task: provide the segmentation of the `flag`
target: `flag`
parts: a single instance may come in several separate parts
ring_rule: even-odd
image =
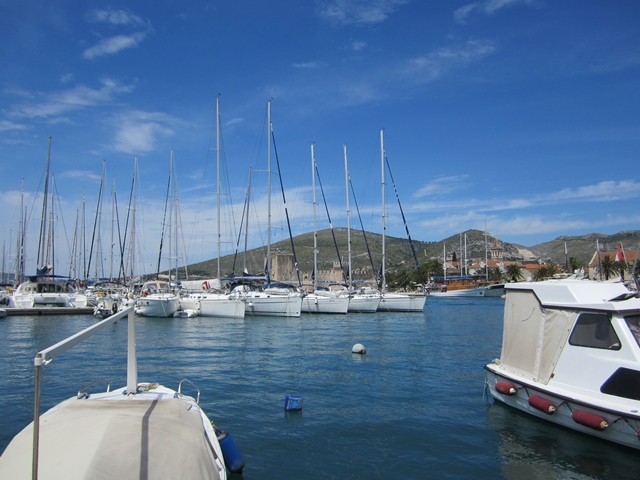
[[[624,259],[624,255],[621,243],[620,243],[618,247],[618,251],[616,257],[616,261],[623,261]]]

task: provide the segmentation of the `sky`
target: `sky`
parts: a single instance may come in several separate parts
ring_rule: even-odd
[[[279,0],[143,1],[0,0],[0,220],[4,270],[14,271],[18,233],[25,222],[26,274],[35,271],[47,158],[51,161],[53,201],[53,257],[58,275],[81,266],[109,276],[119,252],[117,246],[133,210],[132,187],[136,163],[135,232],[137,270],[143,273],[155,272],[162,242],[162,262],[192,263],[244,249],[266,244],[271,210],[271,241],[288,239],[287,214],[293,235],[329,227],[327,209],[334,228],[348,226],[344,145],[353,189],[349,200],[351,227],[379,233],[382,229],[381,131],[389,169],[385,173],[385,234],[406,238],[394,184],[413,240],[438,241],[469,229],[485,230],[504,241],[530,246],[559,237],[640,229],[638,162],[640,147],[640,3],[635,1],[469,0]],[[269,203],[267,104],[271,113],[274,143],[271,147],[271,199]],[[311,145],[319,175],[314,216]],[[248,219],[241,213],[250,191]],[[220,143],[217,134],[216,98],[219,106]]]

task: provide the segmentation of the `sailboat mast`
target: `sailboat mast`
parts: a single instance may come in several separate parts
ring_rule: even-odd
[[[243,274],[248,271],[246,265],[246,255],[248,244],[248,237],[249,215],[250,203],[251,189],[252,169],[253,168],[249,167],[248,179],[247,196],[246,201],[247,205],[245,221],[245,235],[244,244],[243,267]]]
[[[385,156],[384,143],[384,130],[380,130],[380,139],[381,161],[381,187],[382,209],[382,248],[381,271],[380,279],[381,283],[381,291],[385,292],[386,278],[385,270],[386,258],[385,232],[386,228],[386,216],[385,193],[385,164],[384,160]]]
[[[350,203],[349,180],[349,175],[347,153],[347,147],[345,143],[343,146],[345,173],[346,199],[347,230],[348,258],[348,270],[347,275],[348,287],[350,291],[352,287],[351,263],[352,261],[351,254],[351,237],[350,214]]]
[[[313,274],[312,278],[313,282],[313,290],[315,291],[317,288],[317,241],[317,218],[316,187],[315,178],[316,174],[315,169],[314,145],[312,142],[311,146],[311,163],[312,181],[313,203],[313,227],[314,231],[313,236]]]
[[[268,208],[267,256],[266,263],[266,275],[267,287],[270,283],[271,267],[271,147],[272,141],[271,106],[271,102],[269,99],[267,104],[268,126],[268,139],[267,162],[267,192],[268,198],[267,202]]]
[[[46,166],[43,202],[41,221],[39,242],[38,246],[37,263],[36,267],[41,268],[46,261],[45,258],[45,246],[47,239],[47,222],[48,204],[49,200],[48,195],[50,171],[51,155],[51,149],[52,137],[50,136],[48,140],[48,150]]]
[[[221,277],[220,257],[221,253],[221,224],[220,217],[221,213],[220,204],[220,124],[219,101],[218,95],[216,98],[216,186],[217,208],[217,278],[220,279]]]

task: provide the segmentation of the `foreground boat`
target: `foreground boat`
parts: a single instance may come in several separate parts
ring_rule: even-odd
[[[556,280],[543,282],[507,284],[501,357],[486,366],[486,386],[494,399],[545,420],[616,443],[640,450],[640,300],[636,292],[629,291],[622,283]]]
[[[223,480],[227,478],[226,465],[232,471],[242,471],[243,463],[239,452],[226,432],[219,432],[199,406],[199,390],[195,399],[181,393],[184,384],[197,389],[189,380],[181,380],[176,390],[152,382],[138,383],[135,342],[134,309],[129,307],[124,310],[53,346],[39,352],[35,358],[36,376],[34,422],[15,436],[0,458],[0,479],[46,478],[71,480],[91,478],[112,479],[182,478]],[[60,403],[40,416],[39,411],[42,368],[59,355],[122,318],[128,318],[128,349],[127,386],[111,391],[107,382],[106,392],[89,393],[88,389],[98,382],[81,389],[78,394]]]
[[[136,303],[136,314],[149,317],[172,317],[180,308],[180,297],[172,291],[169,282],[154,280],[145,282],[142,287],[142,292],[141,296]]]

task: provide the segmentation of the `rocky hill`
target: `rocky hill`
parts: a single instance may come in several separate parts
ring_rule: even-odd
[[[620,242],[628,250],[640,247],[640,231],[625,231],[610,235],[595,233],[582,236],[562,236],[550,241],[529,247],[505,242],[479,230],[469,230],[436,242],[413,241],[413,249],[420,265],[432,259],[442,260],[443,252],[455,252],[458,258],[465,248],[465,237],[468,258],[477,259],[485,258],[486,249],[490,249],[495,242],[504,249],[503,260],[530,262],[553,262],[562,266],[565,262],[565,243],[569,258],[573,257],[586,266],[596,250],[597,240],[601,251],[615,251]],[[368,272],[381,267],[381,235],[372,233],[352,230],[351,235],[353,268]],[[317,231],[318,270],[329,270],[339,258],[345,263],[347,258],[347,230],[342,227]],[[221,270],[224,277],[234,273],[239,274],[245,269],[254,275],[263,273],[266,246],[246,252],[221,258]],[[387,271],[412,270],[415,264],[409,240],[386,236]],[[313,265],[313,232],[294,237],[293,242],[299,269],[304,272],[311,272]],[[218,265],[215,258],[188,266],[189,276],[202,277],[214,277]],[[272,244],[272,252],[292,253],[291,241],[287,240]]]

